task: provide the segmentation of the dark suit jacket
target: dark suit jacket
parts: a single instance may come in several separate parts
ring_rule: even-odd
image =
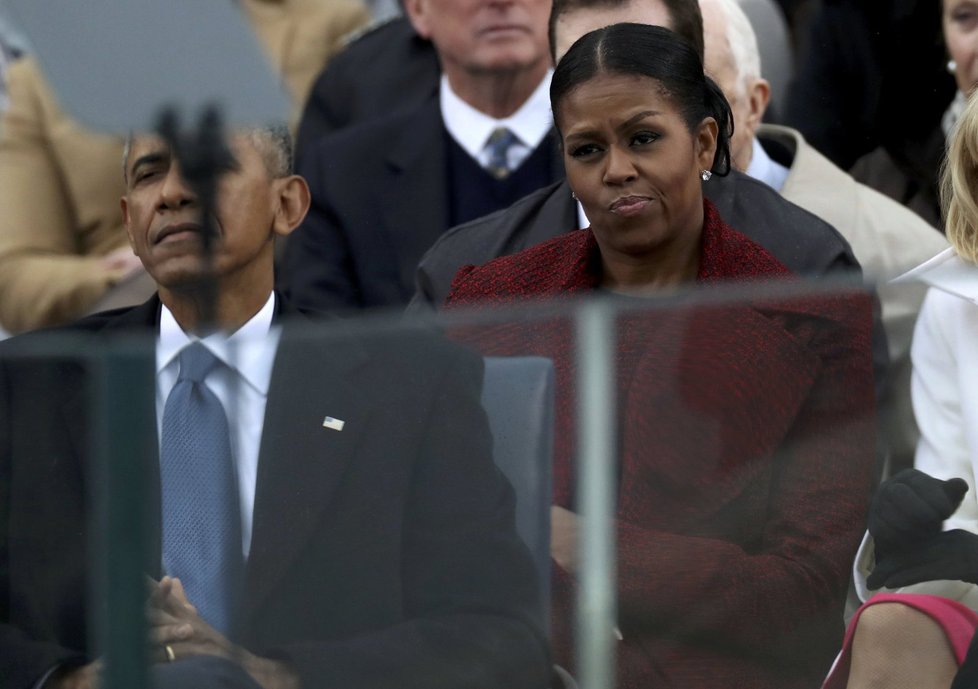
[[[320,141],[300,167],[300,173],[308,180],[312,193],[312,208],[301,226],[288,239],[278,275],[280,288],[291,301],[301,308],[328,312],[381,307],[402,308],[413,296],[415,268],[427,249],[448,229],[450,208],[446,137],[437,96],[414,110],[354,127]],[[558,160],[552,168],[562,175],[563,165]]]
[[[954,78],[947,72],[947,51],[941,36],[941,13],[933,11],[933,6],[913,0],[891,0],[869,3],[846,0],[825,0],[812,4],[808,20],[796,36],[799,53],[794,78],[787,91],[787,107],[781,122],[800,131],[812,146],[846,171],[862,156],[882,145],[895,159],[911,161],[920,145],[940,123],[941,116],[955,94]],[[934,176],[937,168],[932,168],[928,176]]]
[[[241,613],[240,643],[256,654],[289,659],[307,687],[432,687],[541,686],[548,676],[546,644],[534,617],[538,590],[529,556],[514,530],[512,490],[492,464],[488,426],[479,403],[480,359],[420,331],[308,341],[286,326],[278,351],[269,390],[258,471],[253,533]],[[44,342],[42,334],[6,341],[0,351],[0,683],[6,689],[29,689],[49,667],[95,655],[85,631],[89,514],[92,415],[86,395],[95,383],[93,371],[80,357],[47,358],[35,353]],[[157,298],[139,307],[94,316],[59,334],[88,335],[89,352],[126,331],[152,334],[158,319]],[[150,501],[159,505],[156,443],[142,460],[151,479]],[[322,427],[326,414],[347,422],[341,433]],[[152,536],[159,551],[158,510]],[[152,395],[152,373],[145,380]]]
[[[396,111],[413,109],[437,93],[441,72],[436,51],[431,43],[417,34],[406,18],[396,18],[366,31],[333,57],[313,85],[301,119],[297,140],[297,157],[301,160],[321,138],[345,127],[388,116]]]
[[[443,235],[424,255],[416,272],[416,291],[408,310],[416,312],[443,304],[455,274],[463,265],[481,265],[497,257],[512,254],[574,229],[579,229],[576,207],[567,181],[562,181],[525,197],[511,207],[453,228]],[[795,274],[807,277],[851,275],[858,278],[861,270],[845,238],[832,226],[782,197],[768,186],[744,174],[733,170],[726,176],[713,176],[703,187],[704,195],[714,203],[725,222],[761,245]]]
[[[789,297],[780,288],[773,297],[742,299],[735,302],[651,300],[647,309],[625,311],[614,321],[616,378],[618,485],[616,519],[617,539],[618,625],[624,640],[616,644],[618,687],[801,689],[819,686],[841,642],[843,605],[854,553],[861,537],[874,469],[873,391],[870,352],[870,300],[861,294],[813,298]],[[591,231],[561,235],[520,253],[459,271],[447,307],[511,304],[591,294],[599,282],[600,253]],[[575,492],[575,428],[579,420],[575,342],[570,318],[530,320],[517,316],[511,321],[455,333],[490,355],[546,355],[554,360],[557,388],[554,503],[572,509]],[[788,280],[789,272],[765,250],[725,225],[707,202],[697,283],[703,292],[718,284],[729,293],[731,281]],[[558,663],[571,666],[574,581],[555,564],[553,639]]]

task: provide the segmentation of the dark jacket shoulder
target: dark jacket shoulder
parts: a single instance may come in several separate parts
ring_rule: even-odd
[[[436,93],[440,76],[440,67],[433,45],[416,33],[408,20],[399,18],[370,27],[351,39],[346,47],[334,57],[315,81],[301,119],[297,141],[297,152],[300,158],[304,157],[313,144],[326,135],[352,125],[387,115],[394,111],[412,108]]]

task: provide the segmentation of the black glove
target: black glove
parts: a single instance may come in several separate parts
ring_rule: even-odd
[[[877,555],[875,568],[867,579],[869,589],[877,589],[881,587],[896,588],[926,581],[943,580],[958,580],[978,584],[978,535],[964,530],[956,529],[945,532],[941,532],[909,549],[887,552],[881,557]]]
[[[950,689],[978,689],[978,634],[975,634],[971,642],[965,659],[954,678]]]
[[[967,483],[958,477],[944,482],[916,469],[907,469],[882,483],[870,509],[867,529],[874,538],[878,560],[898,551],[911,549],[918,543],[940,533],[944,521],[954,513],[968,489]]]

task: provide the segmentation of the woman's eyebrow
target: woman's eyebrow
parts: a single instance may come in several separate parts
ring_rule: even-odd
[[[661,114],[659,111],[651,110],[645,110],[634,115],[617,127],[618,130],[624,129],[650,116],[657,116]]]

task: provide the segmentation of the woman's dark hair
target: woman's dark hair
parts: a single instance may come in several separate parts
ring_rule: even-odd
[[[555,121],[559,121],[559,112],[563,98],[578,86],[600,75],[644,76],[656,80],[666,95],[672,99],[691,134],[705,117],[713,117],[718,124],[717,147],[711,171],[724,176],[730,169],[730,138],[733,132],[733,120],[729,104],[718,85],[704,74],[702,61],[694,48],[684,39],[672,31],[662,27],[639,24],[623,23],[596,30],[580,38],[568,51],[557,65],[551,82],[550,95]]]

